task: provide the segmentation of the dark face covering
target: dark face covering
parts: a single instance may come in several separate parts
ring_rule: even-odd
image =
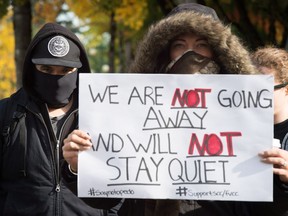
[[[77,85],[77,75],[78,75],[77,71],[70,73],[66,75],[53,75],[46,73],[41,72],[35,69],[34,74],[34,89],[36,92],[38,96],[43,102],[47,103],[48,107],[55,108],[59,108],[63,107],[68,104],[74,90],[76,89]]]
[[[166,73],[175,74],[196,74],[194,73],[203,74],[215,74],[219,73],[220,69],[218,65],[211,59],[198,54],[191,50],[188,50],[182,55],[175,59],[170,62],[166,69]]]

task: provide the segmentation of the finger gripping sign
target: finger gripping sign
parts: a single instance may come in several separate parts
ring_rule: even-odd
[[[266,75],[179,75],[149,74],[80,74],[79,107],[79,128],[91,135],[93,144],[90,150],[80,152],[78,164],[78,193],[79,197],[111,198],[187,199],[214,200],[272,201],[272,166],[261,162],[258,153],[273,146],[273,77]]]

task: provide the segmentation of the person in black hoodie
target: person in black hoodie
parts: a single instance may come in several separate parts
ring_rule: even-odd
[[[0,157],[1,172],[0,185],[0,215],[43,216],[98,216],[107,215],[108,210],[119,203],[117,199],[81,199],[77,197],[77,176],[63,156],[62,149],[64,139],[74,130],[78,128],[78,73],[90,73],[90,68],[84,47],[74,33],[59,24],[47,23],[37,33],[28,47],[23,67],[23,87],[10,97],[0,101],[0,125],[2,129],[0,143],[1,148]]]

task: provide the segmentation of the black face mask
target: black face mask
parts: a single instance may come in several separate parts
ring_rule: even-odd
[[[38,96],[43,102],[47,103],[48,107],[55,108],[59,108],[63,107],[68,104],[72,96],[73,91],[76,89],[77,85],[77,78],[78,73],[77,71],[70,73],[66,75],[53,75],[46,73],[41,72],[35,69],[34,76],[34,89],[36,92]]]
[[[170,62],[166,69],[166,73],[177,74],[196,74],[194,73],[203,74],[218,74],[220,70],[219,66],[211,59],[201,55],[191,50],[187,50],[185,53]]]

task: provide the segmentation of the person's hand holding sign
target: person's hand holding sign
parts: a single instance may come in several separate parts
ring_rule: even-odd
[[[262,152],[258,155],[262,157],[262,161],[266,163],[272,164],[274,165],[273,172],[274,174],[279,175],[281,181],[286,182],[288,182],[288,163],[287,165],[288,157],[288,152],[285,150],[276,148],[272,148],[272,149]]]
[[[77,162],[78,164],[78,155],[79,151],[82,151],[90,149],[92,145],[91,140],[90,142],[91,138],[86,132],[79,130],[74,130],[73,132],[69,134],[67,138],[64,140],[64,144],[62,148],[63,152],[63,156],[69,165],[70,171],[74,173],[77,173],[78,167]]]

